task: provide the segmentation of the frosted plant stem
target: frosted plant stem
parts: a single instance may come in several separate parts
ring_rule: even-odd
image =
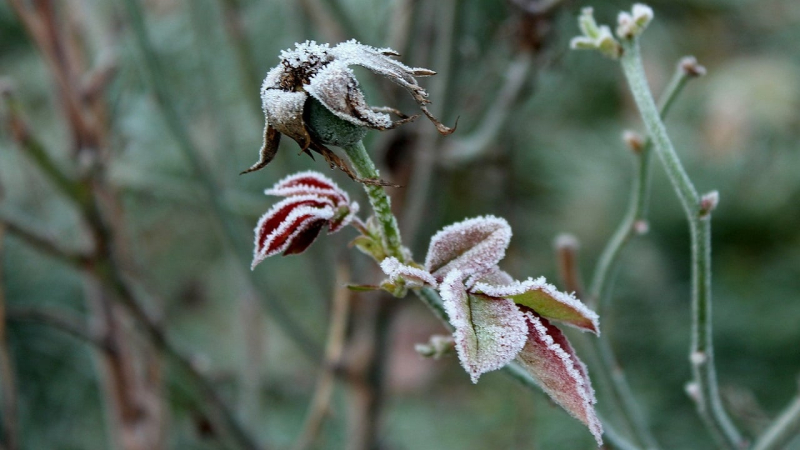
[[[756,441],[751,450],[777,450],[786,448],[792,439],[797,437],[800,432],[800,396],[798,394],[786,408],[763,433]]]
[[[380,226],[384,240],[383,244],[388,256],[393,256],[402,262],[406,262],[403,254],[400,234],[396,218],[392,212],[389,198],[382,186],[365,184],[363,185]],[[361,141],[355,144],[343,148],[351,162],[358,177],[370,180],[380,180],[379,173]]]
[[[604,249],[595,268],[588,296],[589,301],[596,304],[598,314],[604,318],[610,306],[611,290],[609,286],[611,269],[615,266],[621,251],[635,234],[635,223],[646,220],[648,191],[649,191],[652,155],[652,139],[648,136],[637,155],[636,167],[631,190],[631,194],[627,211],[622,221]],[[588,339],[591,349],[597,356],[602,369],[600,375],[607,378],[613,400],[617,409],[640,445],[650,449],[659,448],[658,444],[650,432],[646,419],[633,395],[624,373],[616,358],[607,333],[603,333],[596,339]],[[679,64],[674,76],[662,95],[659,103],[660,117],[664,117],[685,85],[690,76]]]
[[[635,101],[657,153],[663,164],[687,217],[691,234],[692,296],[692,332],[691,355],[693,379],[691,385],[699,414],[720,444],[732,450],[744,447],[744,440],[724,409],[719,393],[714,364],[711,315],[712,311],[711,297],[710,214],[701,214],[700,199],[694,186],[685,171],[667,133],[649,89],[642,64],[638,41],[634,39],[625,39],[622,43],[624,51],[620,61]]]

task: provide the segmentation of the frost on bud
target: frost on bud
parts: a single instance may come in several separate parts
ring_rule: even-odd
[[[698,383],[694,382],[689,382],[683,387],[686,393],[693,401],[697,403],[701,403],[702,399],[702,393]]]
[[[251,268],[255,268],[259,263],[268,257],[280,253],[286,255],[302,253],[310,246],[325,226],[329,228],[329,234],[338,231],[351,222],[358,211],[358,204],[350,201],[347,193],[339,188],[333,181],[318,173],[309,171],[299,173],[286,177],[271,188],[265,191],[266,194],[287,197],[276,204],[261,217],[255,229],[255,242],[254,257]]]
[[[618,42],[614,38],[609,27],[605,25],[598,26],[593,16],[593,9],[589,7],[583,8],[578,20],[582,35],[572,38],[570,45],[571,49],[586,50],[598,50],[606,56],[615,59],[621,55],[622,49]]]
[[[350,66],[361,66],[398,84],[410,94],[421,110],[433,123],[441,134],[449,134],[455,131],[437,120],[427,109],[427,92],[417,84],[416,77],[430,76],[436,73],[427,69],[409,67],[391,58],[399,54],[390,49],[379,49],[350,40],[332,47],[328,44],[318,44],[313,41],[295,44],[295,48],[280,52],[281,63],[268,72],[261,87],[261,99],[266,121],[263,144],[259,156],[259,161],[242,173],[259,170],[269,164],[276,154],[282,134],[296,140],[302,151],[310,155],[312,151],[321,154],[330,165],[340,169],[354,179],[366,183],[371,181],[359,179],[344,161],[325,145],[347,146],[358,142],[368,129],[387,130],[413,120],[418,116],[409,117],[392,108],[369,106]],[[394,121],[388,113],[396,114],[400,118]]]
[[[457,353],[461,364],[469,374],[473,383],[477,382],[481,374],[501,368],[510,362],[524,346],[527,338],[527,326],[523,315],[512,301],[468,292],[463,283],[463,274],[456,269],[447,274],[439,288],[445,310],[455,330],[453,334]]]
[[[718,191],[714,190],[707,193],[702,196],[700,200],[699,211],[699,217],[704,218],[709,217],[711,213],[717,206],[719,202],[719,195]]]
[[[679,62],[679,67],[687,76],[697,78],[706,75],[706,68],[698,63],[695,57],[691,56],[683,57]]]
[[[528,327],[528,337],[525,345],[517,357],[517,361],[531,374],[536,382],[551,398],[571,415],[585,424],[596,439],[598,445],[602,445],[602,426],[594,410],[596,400],[586,367],[577,357],[571,345],[564,334],[545,319],[526,309],[524,313]]]
[[[638,235],[643,235],[649,232],[649,222],[645,220],[638,220],[633,223],[633,231]]]
[[[431,240],[425,262],[425,267],[437,280],[441,280],[446,274],[455,269],[462,271],[467,276],[484,273],[496,265],[504,256],[512,234],[510,226],[505,219],[492,216],[486,216],[466,220],[446,227],[434,235]]]
[[[708,359],[708,357],[706,353],[702,352],[692,352],[690,355],[690,361],[693,365],[698,366],[706,363]]]
[[[649,24],[653,18],[653,10],[649,6],[638,3],[633,5],[631,12],[619,12],[618,19],[617,36],[622,39],[631,39],[640,35]]]
[[[644,146],[645,141],[641,135],[635,132],[630,130],[625,130],[622,138],[627,147],[637,155],[642,153]]]

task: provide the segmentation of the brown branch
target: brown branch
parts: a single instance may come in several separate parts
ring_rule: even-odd
[[[0,392],[2,396],[2,428],[4,439],[2,443],[3,447],[8,450],[17,450],[19,446],[19,436],[17,408],[17,395],[14,365],[9,352],[6,337],[6,309],[4,275],[2,260],[4,245],[5,226],[0,222]]]
[[[345,285],[350,279],[350,272],[347,266],[342,263],[336,266],[335,284],[337,287],[334,293],[330,315],[330,321],[325,352],[325,363],[318,378],[316,388],[304,423],[303,430],[294,446],[294,450],[304,450],[311,447],[316,440],[328,413],[335,380],[341,361],[344,348],[350,310],[350,300],[351,292]]]

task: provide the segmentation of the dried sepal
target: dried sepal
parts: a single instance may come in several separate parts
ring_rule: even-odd
[[[419,287],[426,286],[436,287],[438,284],[431,274],[423,269],[402,263],[396,257],[389,257],[380,262],[380,266],[384,273],[389,277],[390,281],[395,282],[403,279],[408,287]]]
[[[596,439],[598,445],[602,445],[602,426],[593,407],[596,401],[586,369],[575,353],[564,334],[545,319],[528,310],[524,313],[528,328],[528,340],[517,356],[517,361],[529,372],[540,387],[559,405],[571,415],[585,424]]]
[[[445,310],[455,330],[453,334],[458,357],[463,367],[469,373],[473,384],[477,382],[481,374],[501,368],[510,362],[525,345],[528,329],[524,316],[515,304],[509,300],[471,293],[467,291],[462,281],[464,274],[456,269],[447,274],[440,286],[440,292]]]
[[[430,272],[439,280],[446,274],[455,269],[462,271],[465,276],[479,275],[488,271],[495,266],[504,256],[512,234],[510,226],[504,219],[492,216],[487,216],[470,219],[450,225],[441,230],[432,237],[426,258],[425,267]]]
[[[259,170],[269,164],[276,155],[280,142],[281,134],[267,122],[264,132],[264,140],[261,148],[259,152],[259,160],[249,168],[241,172],[239,175]]]
[[[560,291],[552,285],[546,282],[544,276],[536,279],[530,278],[522,282],[516,281],[505,284],[494,284],[490,282],[482,281],[477,282],[472,288],[473,290],[490,296],[507,298],[518,304],[533,309],[537,314],[550,320],[555,320],[577,328],[599,334],[598,315],[572,295]]]

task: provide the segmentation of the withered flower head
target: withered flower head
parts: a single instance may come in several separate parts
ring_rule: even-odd
[[[433,122],[440,133],[449,135],[454,130],[443,125],[426,108],[428,93],[417,83],[416,76],[432,76],[435,72],[422,68],[412,68],[392,59],[399,54],[389,48],[379,49],[350,40],[332,47],[311,41],[295,45],[294,49],[281,51],[281,63],[269,71],[261,88],[262,106],[266,116],[264,139],[258,162],[242,173],[253,172],[266,166],[274,157],[277,151],[281,134],[287,135],[300,145],[301,151],[311,155],[310,150],[320,153],[332,167],[337,167],[356,179],[349,167],[325,145],[349,146],[362,138],[367,129],[387,130],[414,119],[418,116],[407,117],[395,109],[387,107],[372,107],[368,105],[350,66],[355,65],[364,67],[391,80],[404,88],[415,100],[424,114]],[[331,116],[341,120],[334,131],[316,123],[315,116]],[[389,113],[396,114],[400,120],[393,121]]]

